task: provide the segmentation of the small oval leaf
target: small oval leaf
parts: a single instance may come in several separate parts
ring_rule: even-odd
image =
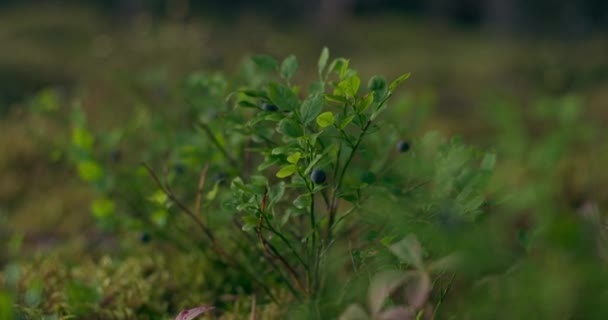
[[[292,164],[291,164],[281,168],[277,173],[276,176],[279,178],[285,178],[290,176],[294,174],[297,170],[297,169],[296,165]]]
[[[335,120],[334,116],[332,112],[324,112],[318,116],[316,120],[318,125],[322,128],[324,128],[333,125]]]

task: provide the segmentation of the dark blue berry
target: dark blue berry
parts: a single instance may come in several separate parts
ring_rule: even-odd
[[[397,144],[397,151],[401,153],[405,153],[406,152],[410,149],[410,145],[409,142],[405,141],[399,141]]]
[[[218,172],[220,173],[216,173],[213,177],[213,179],[216,183],[221,184],[225,183],[226,182],[228,178],[227,174],[223,172]]]
[[[111,161],[116,162],[120,162],[122,158],[122,152],[119,150],[115,150],[110,153],[110,157]]]
[[[311,174],[310,176],[313,183],[318,184],[323,184],[326,180],[326,173],[322,170],[318,169],[314,169]]]
[[[151,239],[151,237],[149,233],[145,232],[140,235],[140,241],[143,243],[148,243]]]
[[[279,110],[277,106],[273,104],[264,104],[262,108],[263,108],[263,110],[270,112],[275,112]]]
[[[186,169],[186,168],[182,163],[178,163],[174,165],[174,169],[176,174],[179,175],[183,175],[185,173]]]

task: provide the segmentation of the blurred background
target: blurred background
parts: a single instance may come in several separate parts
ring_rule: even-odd
[[[486,147],[508,146],[516,135],[533,149],[533,142],[554,128],[550,114],[555,114],[561,104],[576,104],[574,127],[585,132],[606,128],[608,118],[608,2],[601,0],[568,1],[564,0],[449,0],[218,1],[158,0],[20,1],[1,0],[0,5],[0,114],[0,216],[6,223],[2,238],[9,239],[12,233],[24,234],[24,241],[38,247],[69,239],[87,238],[82,230],[95,228],[87,213],[92,196],[53,149],[68,139],[62,128],[45,128],[45,121],[26,112],[33,98],[68,100],[75,97],[88,114],[92,127],[101,130],[120,127],[141,104],[165,108],[175,108],[176,100],[170,90],[187,75],[196,71],[238,73],[243,57],[253,54],[268,54],[280,57],[295,53],[300,61],[299,79],[311,79],[320,48],[327,45],[335,56],[349,57],[364,79],[376,73],[392,78],[405,70],[414,74],[408,84],[411,103],[425,109],[420,126],[447,134],[464,136],[466,142]],[[558,185],[560,199],[569,199],[571,206],[579,206],[589,199],[606,201],[606,193],[597,191],[608,185],[607,175],[597,163],[606,152],[605,139],[594,141],[595,136],[568,129],[575,140],[584,136],[588,144],[573,143],[576,153],[565,152],[556,162],[566,159]],[[518,170],[518,164],[511,164],[511,170]]]
[[[541,212],[599,212],[608,205],[608,142],[608,0],[262,0],[258,1],[130,0],[53,1],[49,0],[0,0],[0,242],[20,252],[0,254],[0,268],[17,255],[21,258],[51,251],[84,252],[111,240],[99,233],[88,211],[95,192],[79,179],[57,148],[69,141],[69,129],[49,123],[48,119],[29,112],[32,105],[76,103],[86,111],[92,129],[102,131],[118,127],[137,115],[140,106],[179,112],[179,98],[174,90],[188,74],[197,71],[238,74],[245,55],[264,54],[282,57],[295,53],[300,65],[297,78],[303,83],[315,76],[316,61],[323,45],[329,47],[333,56],[346,56],[365,80],[377,73],[392,79],[404,71],[413,73],[400,100],[418,111],[402,118],[405,124],[416,120],[421,132],[435,129],[446,135],[460,135],[466,143],[499,152],[493,190],[517,191],[509,209],[515,225],[525,230],[531,223],[530,215]]]

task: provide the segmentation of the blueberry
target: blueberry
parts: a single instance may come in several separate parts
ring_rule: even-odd
[[[178,163],[174,165],[174,169],[176,174],[179,175],[183,175],[185,173],[186,169],[186,168],[182,163]]]
[[[318,169],[314,169],[311,174],[310,176],[313,183],[318,184],[323,184],[326,180],[326,173],[322,170]]]
[[[140,241],[143,243],[148,243],[151,239],[151,237],[149,233],[145,232],[141,233],[140,237]]]
[[[410,145],[409,142],[405,141],[399,141],[397,144],[397,151],[401,153],[405,153],[406,152],[410,149]]]
[[[216,173],[213,177],[213,179],[216,183],[221,184],[225,183],[227,181],[228,177],[228,175],[227,174],[223,172],[218,172],[220,173]]]
[[[112,161],[113,162],[120,162],[122,158],[122,152],[119,150],[115,150],[110,153],[110,158]]]
[[[275,112],[279,110],[277,106],[273,104],[264,104],[262,108],[263,108],[263,110],[270,112]]]

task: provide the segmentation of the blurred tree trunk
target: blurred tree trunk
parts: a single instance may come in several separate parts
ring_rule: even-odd
[[[584,9],[584,5],[575,2],[569,1],[564,1],[561,5],[559,24],[562,28],[561,32],[564,36],[569,37],[575,38],[590,32],[591,30],[590,17],[586,16],[583,11]]]
[[[482,10],[484,24],[490,29],[495,32],[503,34],[506,34],[514,32],[519,24],[518,17],[518,0],[481,0],[483,5]]]
[[[299,15],[305,17],[312,29],[320,30],[321,31],[336,27],[346,20],[353,12],[354,6],[356,4],[356,0],[291,0],[294,8],[299,12]]]
[[[119,0],[116,6],[117,13],[120,20],[126,22],[130,22],[141,13],[144,9],[143,5],[142,0]]]
[[[427,11],[430,16],[434,22],[442,24],[449,22],[451,13],[451,8],[455,0],[428,0],[427,5]]]
[[[342,23],[346,18],[352,14],[355,4],[355,0],[320,0],[317,6],[315,15],[317,22],[321,28],[329,28],[334,27]]]

